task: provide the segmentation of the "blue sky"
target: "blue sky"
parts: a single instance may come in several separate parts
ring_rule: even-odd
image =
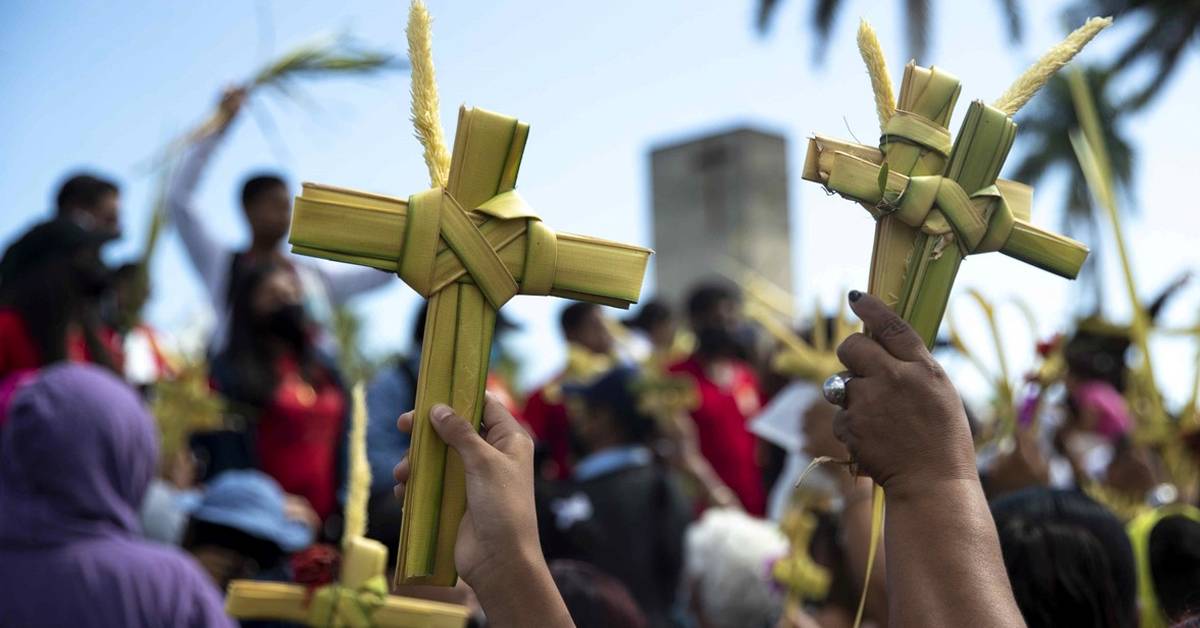
[[[471,2],[430,1],[444,124],[452,125],[460,102],[519,116],[533,125],[518,184],[553,228],[650,245],[648,151],[654,145],[736,125],[752,125],[788,136],[796,293],[807,311],[815,298],[830,308],[846,288],[864,286],[871,239],[870,216],[799,178],[804,138],[814,132],[871,139],[877,131],[869,87],[853,44],[857,17],[869,18],[881,35],[896,81],[904,60],[899,2],[850,1],[838,22],[824,68],[813,67],[808,0],[784,1],[774,32],[764,39],[753,32],[753,1]],[[0,4],[0,80],[8,97],[0,100],[0,188],[8,199],[0,215],[0,242],[8,242],[24,227],[48,214],[55,183],[69,170],[87,166],[115,176],[124,187],[126,238],[111,250],[114,260],[133,256],[141,245],[153,182],[138,166],[165,141],[207,115],[222,85],[242,80],[268,58],[320,33],[348,29],[372,44],[402,52],[407,3],[350,0],[337,3],[229,0],[203,3],[59,0]],[[399,73],[369,82],[339,81],[309,85],[313,109],[269,96],[257,97],[252,107],[271,118],[286,150],[268,140],[249,115],[241,120],[218,154],[199,195],[214,230],[239,246],[247,237],[236,206],[236,185],[249,169],[280,168],[292,177],[402,195],[425,188],[427,175],[408,121],[408,75]],[[1200,212],[1163,182],[1193,180],[1200,125],[1189,124],[1200,90],[1200,56],[1193,49],[1157,104],[1127,123],[1140,151],[1135,195],[1141,212],[1128,224],[1138,279],[1147,294],[1185,268],[1200,268]],[[929,57],[964,79],[963,104],[976,97],[992,101],[1029,62],[1065,33],[1060,3],[1024,1],[1028,37],[1020,48],[1010,47],[995,3],[938,1]],[[997,255],[969,259],[958,286],[974,286],[1000,301],[1019,295],[1036,306],[1043,335],[1067,320],[1076,294],[1068,283]],[[183,329],[202,315],[205,301],[173,233],[155,261],[150,321],[167,330]],[[530,356],[526,376],[531,382],[551,374],[561,357],[552,322],[560,303],[520,296],[508,309],[527,326],[516,346]],[[369,351],[377,355],[404,349],[414,297],[400,282],[354,304],[368,318]],[[1192,343],[1160,340],[1154,348],[1170,398],[1184,398],[1195,364]],[[1057,227],[1059,186],[1051,183],[1035,194],[1035,223]],[[1015,309],[1002,312],[1017,367],[1029,364],[1029,345]],[[1114,318],[1129,313],[1114,258],[1108,254],[1103,270]],[[1083,57],[1104,59],[1129,38],[1132,24],[1119,24],[1105,33]],[[1200,290],[1194,285],[1167,313],[1168,323],[1194,325]],[[962,297],[952,305],[987,358],[986,339],[969,304]],[[951,361],[965,388],[977,398],[983,389],[968,368]],[[1106,240],[1089,244],[1104,253],[1112,248]]]

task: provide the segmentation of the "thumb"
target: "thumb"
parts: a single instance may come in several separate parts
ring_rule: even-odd
[[[446,444],[455,450],[463,460],[464,464],[469,467],[474,465],[478,460],[489,449],[488,445],[469,422],[455,413],[450,407],[443,404],[437,404],[430,410],[429,419],[434,429]]]

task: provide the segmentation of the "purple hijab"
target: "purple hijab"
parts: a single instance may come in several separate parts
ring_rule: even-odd
[[[0,430],[0,624],[16,626],[229,626],[233,622],[225,616],[218,590],[191,558],[175,549],[142,540],[137,510],[155,471],[157,452],[152,420],[134,392],[116,377],[94,366],[70,364],[47,368],[17,391],[8,409],[8,419]]]

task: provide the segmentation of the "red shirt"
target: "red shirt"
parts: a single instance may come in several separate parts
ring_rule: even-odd
[[[43,364],[39,349],[36,345],[20,313],[10,308],[0,308],[0,379],[18,371],[40,368]],[[68,331],[67,344],[67,357],[71,362],[93,362],[93,358],[87,348],[83,333],[75,326]],[[112,359],[114,368],[120,373],[122,366],[122,356],[119,339],[113,330],[106,327],[99,330],[100,341],[104,343]]]
[[[731,362],[729,382],[723,386],[712,380],[698,361],[693,357],[669,367],[670,372],[691,375],[696,383],[701,402],[692,413],[701,451],[719,477],[736,493],[748,513],[761,516],[765,511],[765,493],[756,456],[756,438],[747,430],[747,423],[761,408],[761,396],[756,377],[747,366],[739,362]]]
[[[308,384],[300,375],[298,364],[290,356],[280,357],[277,366],[279,382],[272,401],[260,413],[257,434],[257,453],[262,470],[278,482],[285,492],[305,497],[323,520],[336,510],[336,475],[337,453],[346,404],[344,393],[327,378],[321,377],[315,386]]]
[[[565,479],[570,476],[571,432],[567,411],[560,392],[554,396],[558,399],[552,402],[548,390],[553,389],[557,390],[559,386],[557,380],[539,389],[528,398],[523,413],[523,417],[536,441],[545,445],[549,451],[550,457],[557,467],[557,471],[554,475],[555,479]]]

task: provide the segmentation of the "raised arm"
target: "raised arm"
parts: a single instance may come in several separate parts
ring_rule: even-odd
[[[846,408],[839,412],[833,428],[864,472],[883,487],[887,497],[885,532],[887,590],[890,626],[1025,626],[1009,584],[995,527],[976,471],[973,447],[963,406],[952,384],[912,328],[874,296],[851,292],[851,306],[872,335],[854,334],[839,347],[838,356],[855,376],[848,384]]]
[[[209,233],[196,206],[195,193],[213,152],[236,116],[245,98],[244,89],[226,90],[222,97],[218,117],[219,124],[207,129],[185,148],[181,164],[171,178],[167,192],[167,209],[171,220],[177,228],[189,258],[200,277],[211,300],[215,304],[221,301],[224,295],[224,288],[221,283],[227,270],[229,249]]]

